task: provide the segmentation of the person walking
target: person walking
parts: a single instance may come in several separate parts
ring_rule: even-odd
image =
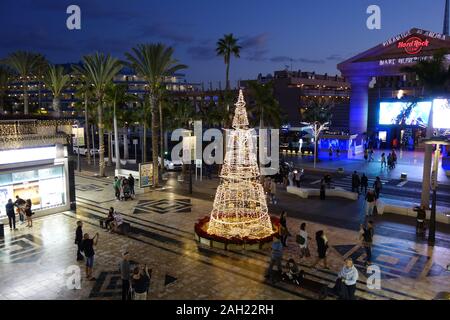
[[[310,252],[308,247],[310,238],[307,231],[306,230],[306,223],[303,222],[300,227],[300,229],[299,233],[297,237],[297,243],[299,244],[300,254],[300,259],[304,258],[305,257],[310,257]]]
[[[77,227],[75,233],[75,243],[77,246],[77,261],[81,261],[85,259],[84,258],[81,252],[82,252],[83,233],[82,228],[82,221],[77,221]]]
[[[130,192],[133,198],[135,195],[135,188],[134,190],[135,184],[135,180],[131,173],[130,172],[128,179],[128,183],[130,190]]]
[[[322,180],[321,178],[320,187],[320,200],[325,200],[326,196],[326,183],[324,177]]]
[[[274,279],[273,274],[273,270],[274,266],[277,266],[277,269],[280,274],[282,274],[282,265],[283,249],[283,245],[279,238],[279,236],[275,235],[274,240],[272,244],[272,249],[271,260],[268,269],[267,269],[265,277],[270,279],[273,283]]]
[[[358,171],[353,171],[355,172],[352,175],[352,192],[357,192],[359,196],[360,178],[357,172]]]
[[[276,193],[277,193],[277,189],[275,179],[271,179],[270,182],[269,187],[270,191],[271,203],[273,204],[277,204]]]
[[[374,209],[376,201],[376,197],[375,192],[371,189],[369,189],[365,196],[366,206],[365,215],[368,216],[372,216],[373,214]]]
[[[369,153],[367,148],[365,149],[364,150],[364,158],[366,162],[368,161],[369,157]]]
[[[294,180],[297,187],[300,188],[301,173],[300,170],[296,170],[294,173]]]
[[[147,300],[147,295],[149,287],[150,281],[150,277],[147,265],[145,265],[142,269],[142,271],[140,266],[135,267],[133,273],[131,280],[132,287],[133,291],[133,300]]]
[[[386,162],[386,157],[384,151],[381,155],[381,169],[382,169],[387,167]]]
[[[332,160],[333,152],[333,150],[331,146],[329,148],[329,159]]]
[[[6,213],[9,221],[9,224],[10,230],[17,230],[16,225],[16,219],[14,209],[14,204],[10,198],[5,206]]]
[[[288,174],[288,180],[289,186],[293,186],[294,184],[294,175],[293,171],[290,170]]]
[[[361,193],[362,193],[364,189],[364,194],[368,193],[367,192],[368,186],[368,178],[365,174],[364,172],[361,177]]]
[[[283,210],[280,216],[280,228],[281,242],[285,248],[286,246],[287,248],[287,239],[289,235],[288,227],[287,226],[287,212],[284,210]]]
[[[85,233],[83,238],[82,245],[82,250],[86,258],[86,278],[89,280],[94,281],[95,279],[93,276],[94,260],[95,252],[93,247],[97,245],[99,237],[99,235],[97,232],[93,238],[90,238],[89,234]]]
[[[123,301],[130,300],[130,280],[131,272],[129,258],[129,253],[125,251],[122,255],[122,260],[119,265],[119,269],[121,274],[122,286],[122,299]]]
[[[320,230],[316,232],[316,237],[317,251],[318,255],[317,259],[313,265],[312,267],[315,268],[320,261],[324,261],[324,267],[325,269],[329,269],[327,262],[327,257],[328,244],[328,240],[323,230]]]
[[[369,152],[369,161],[367,162],[370,162],[374,160],[374,151],[373,147],[370,147]]]
[[[358,270],[355,267],[351,258],[347,258],[343,267],[340,272],[338,277],[342,280],[340,299],[347,300],[354,300],[355,298],[356,284],[358,280],[359,276]]]
[[[367,226],[368,227],[364,227],[364,225],[361,225],[361,236],[362,246],[364,247],[366,254],[366,259],[365,263],[366,265],[370,265],[371,264],[372,256],[372,250],[373,238],[374,234],[373,221],[368,221]]]
[[[34,213],[31,208],[32,206],[31,200],[27,198],[24,211],[27,219],[27,227],[33,227],[33,223],[32,216]]]
[[[382,183],[380,177],[376,177],[376,181],[375,179],[373,186],[375,192],[376,198],[376,200],[379,199],[382,188]]]

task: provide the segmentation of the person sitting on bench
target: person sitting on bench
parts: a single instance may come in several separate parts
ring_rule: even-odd
[[[114,220],[114,208],[112,207],[111,206],[108,212],[108,217],[104,220],[104,224],[107,231],[108,230],[110,229],[110,225]]]
[[[283,277],[287,282],[287,280],[291,281],[296,284],[299,285],[301,280],[301,274],[300,270],[297,265],[293,258],[289,259],[286,265],[286,267],[288,271],[282,275],[285,277]]]
[[[123,223],[123,218],[121,214],[117,212],[114,212],[113,217],[114,215],[114,220],[111,224],[111,232],[121,233],[121,227]]]

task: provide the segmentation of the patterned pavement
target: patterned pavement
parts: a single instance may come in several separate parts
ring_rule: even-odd
[[[0,240],[0,299],[120,299],[121,284],[118,269],[121,252],[128,250],[134,262],[148,265],[151,272],[149,299],[317,299],[317,293],[297,286],[280,282],[273,284],[266,281],[264,275],[270,256],[270,251],[253,252],[245,251],[223,251],[200,246],[194,241],[193,226],[196,220],[208,214],[212,206],[211,197],[190,196],[185,193],[168,190],[146,192],[137,189],[137,199],[124,202],[115,201],[110,179],[103,179],[85,176],[77,176],[77,212],[65,212],[36,219],[32,230],[23,226],[16,232],[5,231],[5,240]],[[365,256],[358,240],[358,233],[348,229],[307,220],[309,234],[313,234],[320,229],[326,230],[330,242],[329,259],[330,270],[310,268],[315,258],[315,244],[311,243],[312,257],[300,261],[294,237],[290,237],[284,253],[284,261],[292,257],[299,262],[307,278],[331,287],[345,257],[352,256],[360,272],[357,295],[361,299],[432,299],[441,292],[447,291],[450,286],[450,273],[444,269],[450,261],[450,248],[439,246],[430,248],[425,244],[386,235],[375,235],[374,260],[381,270],[381,289],[369,289],[366,285],[367,276],[361,263]],[[99,231],[100,239],[96,251],[95,273],[96,281],[85,281],[83,263],[75,262],[76,248],[73,243],[76,220],[84,221],[84,231],[93,234]],[[99,218],[105,216],[109,206],[114,206],[131,225],[131,232],[126,236],[107,233],[100,228]],[[73,269],[78,266],[81,272],[81,290],[69,289],[67,283]],[[297,231],[301,222],[305,221],[300,210],[288,217],[288,224],[292,234]],[[101,189],[87,187],[93,185]]]

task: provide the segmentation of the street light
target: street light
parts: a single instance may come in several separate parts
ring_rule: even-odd
[[[435,242],[436,222],[436,194],[438,183],[438,172],[440,152],[440,145],[450,145],[450,141],[445,137],[433,137],[431,138],[427,138],[422,140],[424,144],[431,145],[436,145],[436,149],[435,152],[433,165],[431,179],[431,188],[433,192],[432,197],[432,204],[430,218],[430,224],[428,238],[428,245],[434,246]]]

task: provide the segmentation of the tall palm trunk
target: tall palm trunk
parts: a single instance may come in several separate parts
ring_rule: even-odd
[[[105,151],[104,138],[104,134],[103,113],[103,107],[101,102],[99,102],[98,105],[97,109],[98,117],[98,123],[99,143],[99,175],[102,177],[106,176],[105,175],[105,166],[104,155]]]
[[[124,159],[128,160],[129,158],[128,141],[128,131],[126,125],[123,129],[124,131],[123,137],[124,151]]]
[[[158,128],[157,107],[157,103],[156,98],[153,93],[150,96],[150,101],[152,120],[151,125],[152,137],[152,148],[153,174],[153,186],[157,188],[159,184],[158,155]]]
[[[118,171],[120,168],[120,157],[119,142],[119,138],[117,122],[116,109],[116,102],[114,101],[113,109],[114,113],[114,120],[113,118],[114,130],[115,154],[116,160],[115,167]]]
[[[144,119],[143,130],[143,140],[142,157],[142,161],[143,163],[147,162],[147,127],[146,122]]]
[[[61,116],[60,103],[60,98],[56,96],[53,99],[52,103],[52,107],[58,118],[59,117]]]
[[[111,166],[112,166],[112,132],[110,131],[108,131],[108,164],[106,165]]]
[[[164,171],[164,135],[163,120],[162,107],[162,103],[160,100],[158,104],[159,108],[159,112],[160,130],[160,151],[161,165],[160,163],[161,175]]]
[[[85,132],[86,140],[87,158],[87,162],[89,166],[91,163],[90,144],[90,134],[89,130],[88,111],[88,101],[87,94],[84,94],[85,120]]]
[[[27,87],[27,83],[28,82],[24,81],[24,87],[23,91],[24,97],[24,113],[26,116],[29,112],[28,95]]]
[[[228,60],[226,63],[226,83],[225,88],[227,92],[230,88],[229,83],[229,73],[230,63]]]

